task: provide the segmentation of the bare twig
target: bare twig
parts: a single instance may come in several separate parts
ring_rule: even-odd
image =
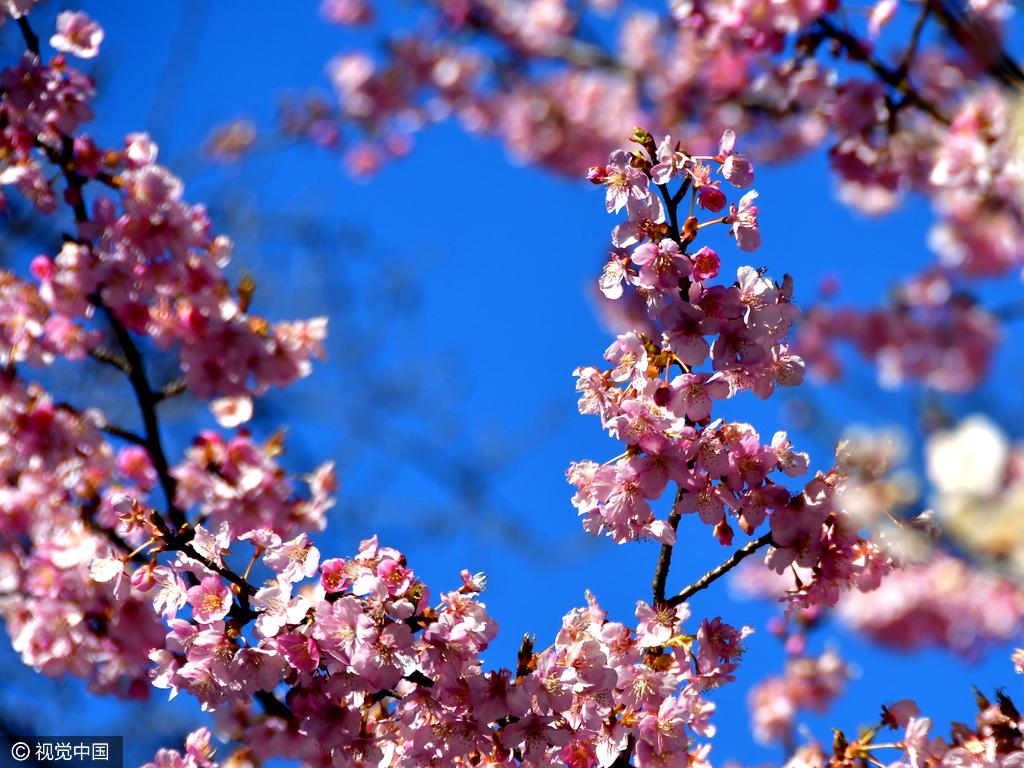
[[[167,502],[168,517],[176,532],[188,526],[184,512],[178,507],[175,499],[176,491],[176,482],[170,473],[169,465],[162,443],[156,409],[158,399],[148,381],[141,353],[127,328],[97,295],[92,302],[103,311],[122,350],[128,365],[127,375],[135,395],[143,422],[145,445],[152,461]]]
[[[115,368],[128,376],[130,372],[130,367],[127,361],[123,356],[116,353],[103,347],[93,347],[89,353],[92,358],[100,362]]]
[[[154,395],[156,402],[160,402],[177,396],[186,391],[186,382],[184,378],[179,378],[170,382]]]
[[[705,589],[734,568],[743,560],[765,546],[772,545],[771,532],[749,542],[737,550],[726,560],[721,564],[705,574],[699,579],[685,588],[675,596],[665,601],[666,606],[673,607],[684,602],[696,593]]]
[[[924,27],[932,11],[932,0],[924,0],[921,11],[916,19],[914,27],[911,33],[910,41],[898,68],[897,73],[906,81],[923,33]]]
[[[937,121],[947,126],[951,122],[938,107],[915,90],[901,72],[888,66],[876,58],[857,37],[837,26],[826,16],[822,16],[818,21],[819,28],[826,37],[835,41],[853,60],[862,62],[878,76],[880,80],[902,94],[907,102],[919,108]]]
[[[674,545],[662,544],[652,584],[653,592],[653,605],[658,606],[665,602],[665,591],[673,553]],[[686,490],[679,486],[667,521],[674,532],[677,528],[681,517],[679,505]]]
[[[1024,71],[1002,45],[991,26],[975,17],[959,0],[932,0],[936,16],[953,39],[959,44],[961,48],[985,68],[989,75],[1008,87],[1018,90],[1024,83]]]
[[[26,16],[22,16],[17,19],[17,24],[25,41],[27,49],[37,57],[40,55],[40,39],[33,31]]]

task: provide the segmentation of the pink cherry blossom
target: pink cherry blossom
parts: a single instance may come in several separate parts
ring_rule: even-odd
[[[200,584],[190,588],[187,593],[187,600],[192,607],[195,620],[204,624],[209,624],[221,620],[226,617],[231,608],[232,600],[230,591],[220,578],[216,576],[210,576],[203,579]]]
[[[99,48],[104,38],[104,30],[85,13],[76,11],[64,11],[57,15],[56,26],[56,34],[51,37],[50,43],[55,49],[84,59],[93,58],[99,53]]]
[[[740,248],[745,251],[754,251],[760,246],[761,240],[757,222],[758,208],[754,202],[758,195],[756,191],[752,190],[742,197],[739,204],[730,206],[730,215],[733,221],[731,230]]]

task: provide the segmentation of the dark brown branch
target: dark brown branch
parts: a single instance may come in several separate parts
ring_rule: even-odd
[[[951,121],[940,111],[938,107],[915,90],[908,81],[904,74],[897,70],[891,68],[876,58],[871,53],[858,38],[837,26],[823,15],[818,21],[819,27],[826,37],[836,42],[845,50],[852,60],[862,62],[870,69],[885,83],[903,95],[907,103],[914,105],[942,124],[949,125]]]
[[[530,673],[533,662],[533,655],[535,638],[526,632],[523,636],[520,647],[517,653],[516,677],[520,678],[524,677]]]
[[[119,426],[106,421],[106,416],[104,415],[104,421],[96,426],[98,429],[114,437],[145,447],[146,443],[144,438],[131,431]],[[67,411],[81,418],[82,412],[70,404],[65,402],[57,402],[56,407]]]
[[[423,673],[418,670],[414,670],[405,676],[405,679],[417,685],[428,688],[434,686],[434,681]]]
[[[175,501],[176,487],[162,443],[156,410],[156,406],[163,397],[152,390],[146,375],[144,362],[140,351],[127,328],[96,294],[89,298],[94,306],[103,311],[123,352],[123,357],[102,352],[93,355],[96,359],[114,366],[126,374],[135,394],[144,426],[144,437],[135,436],[126,430],[119,430],[125,439],[137,438],[146,449],[153,464],[166,500],[170,526],[159,513],[153,512],[152,521],[167,548],[184,553],[235,585],[238,602],[232,609],[232,616],[244,623],[256,616],[248,599],[256,590],[248,581],[198,552],[191,543],[193,532],[189,530],[186,516]],[[68,185],[68,201],[74,211],[76,223],[83,223],[89,220],[82,189],[89,180],[74,169],[73,140],[63,135],[59,150],[37,143],[50,161],[60,169]],[[117,532],[102,530],[109,537]],[[31,30],[25,21],[23,32]],[[111,183],[117,185],[115,178]]]
[[[170,382],[162,388],[159,392],[155,393],[155,398],[158,403],[177,396],[186,391],[186,381],[182,378],[178,378]]]
[[[100,362],[115,368],[126,375],[130,375],[130,367],[127,361],[123,356],[116,353],[103,347],[93,347],[89,353],[92,358]]]
[[[671,236],[676,242],[681,244],[681,235],[678,220],[678,201],[674,196],[670,195],[666,185],[656,185],[658,188],[664,200],[668,217]]]
[[[187,521],[183,511],[175,504],[176,483],[170,472],[170,468],[162,443],[156,409],[159,399],[150,387],[146,374],[142,356],[129,331],[110,309],[103,304],[101,298],[97,297],[93,301],[104,313],[123,352],[128,365],[127,374],[138,403],[144,427],[145,445],[152,461],[167,502],[168,517],[176,533],[186,527]]]
[[[119,370],[127,376],[137,400],[144,427],[144,437],[108,423],[100,427],[105,432],[145,447],[153,464],[166,499],[170,524],[155,510],[151,518],[153,526],[165,549],[181,552],[227,580],[233,585],[238,602],[232,606],[230,616],[243,624],[256,617],[249,600],[256,590],[246,579],[198,552],[192,542],[194,532],[189,529],[186,516],[175,502],[176,487],[162,443],[156,409],[156,404],[185,390],[184,381],[174,381],[155,393],[149,383],[141,353],[127,328],[105,304],[98,294],[89,298],[94,305],[104,313],[123,352],[123,356],[102,348],[91,351],[92,357]],[[73,210],[76,223],[81,224],[90,221],[83,191],[89,179],[78,172],[75,165],[73,138],[62,135],[60,147],[55,148],[36,139],[35,145],[62,174],[67,184],[65,199]],[[114,530],[101,525],[95,519],[95,509],[98,499],[81,508],[82,519],[98,533],[138,562],[150,562],[136,551]],[[288,719],[295,718],[290,708],[268,692],[260,692],[256,696],[268,713]],[[17,22],[30,52],[39,56],[39,39],[23,16]],[[115,189],[120,188],[120,180],[105,171],[96,176],[96,180]]]
[[[131,431],[113,424],[105,423],[98,428],[104,432],[114,437],[121,439],[139,446],[146,447],[147,444],[145,438]]]
[[[257,691],[255,697],[267,715],[278,717],[285,720],[294,720],[295,716],[290,707],[275,696],[272,692],[266,691]]]
[[[202,563],[206,568],[220,575],[235,586],[238,602],[232,610],[232,616],[243,623],[256,616],[248,599],[256,590],[247,580],[197,551],[191,542],[192,532],[189,528],[185,514],[175,502],[176,482],[170,473],[170,468],[162,442],[156,408],[160,399],[149,385],[141,352],[126,327],[97,295],[91,298],[95,306],[103,311],[122,350],[128,366],[127,374],[138,404],[144,427],[142,443],[150,457],[166,499],[169,527],[158,514],[153,514],[153,521],[164,538],[166,546]]]
[[[921,11],[916,19],[914,27],[911,33],[910,41],[896,72],[906,81],[923,33],[924,27],[932,11],[932,0],[924,0]]]
[[[736,551],[726,560],[721,564],[705,574],[699,579],[685,588],[679,593],[664,603],[670,607],[674,607],[684,602],[696,593],[705,589],[717,580],[737,566],[743,560],[756,552],[763,547],[772,544],[771,532],[751,541]]]
[[[1008,54],[991,25],[975,16],[958,0],[932,0],[935,13],[940,22],[953,39],[991,76],[1007,87],[1017,90],[1024,84],[1024,71],[1016,61]]]
[[[207,569],[217,573],[239,588],[239,597],[242,603],[243,611],[246,615],[245,620],[257,616],[249,607],[248,596],[255,594],[256,590],[251,584],[229,568],[221,565],[197,551],[191,543],[172,539],[171,544],[173,548],[202,563]]]
[[[25,41],[27,49],[37,57],[40,55],[40,39],[33,31],[26,16],[22,16],[17,19],[17,24]]]
[[[652,581],[653,597],[654,606],[662,605],[665,601],[665,591],[673,553],[674,545],[662,544],[654,576]],[[673,531],[676,531],[681,517],[679,505],[686,490],[679,486],[667,521]]]

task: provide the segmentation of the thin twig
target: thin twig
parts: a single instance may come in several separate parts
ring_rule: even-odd
[[[127,374],[138,404],[144,427],[145,445],[152,461],[167,502],[168,516],[176,532],[186,527],[187,521],[183,511],[178,507],[175,500],[176,492],[176,482],[170,473],[170,468],[162,443],[156,409],[158,400],[149,383],[145,371],[143,358],[129,331],[112,310],[104,304],[99,297],[94,297],[94,304],[103,311],[123,352],[128,365]]]
[[[115,368],[128,376],[130,372],[130,367],[127,361],[123,356],[116,353],[103,347],[93,347],[89,353],[92,358],[100,362]]]
[[[665,601],[666,606],[674,607],[684,602],[696,593],[705,589],[717,580],[737,566],[744,559],[753,554],[761,548],[772,544],[772,537],[770,531],[757,539],[751,541],[736,551],[720,565],[708,572],[695,582],[684,588],[681,592]]]
[[[139,446],[146,447],[147,441],[141,436],[131,431],[110,423],[105,423],[99,427],[100,430],[114,437],[121,439]]]
[[[98,429],[112,436],[140,446],[145,446],[146,442],[144,438],[129,430],[106,421],[106,415],[103,416],[104,421],[96,426]],[[78,417],[82,417],[82,411],[66,402],[58,402],[55,407],[69,412]]]
[[[17,19],[17,24],[25,41],[27,47],[31,53],[38,57],[40,54],[40,39],[33,31],[26,16],[22,16]]]
[[[658,606],[665,602],[665,591],[673,553],[674,545],[662,544],[654,576],[652,581],[653,595],[653,605]],[[669,514],[667,521],[672,530],[676,531],[681,518],[680,503],[687,490],[680,486],[677,491],[672,508]]]
[[[885,83],[904,95],[905,99],[944,125],[949,125],[950,121],[937,106],[917,92],[900,72],[891,68],[873,56],[858,38],[837,26],[823,15],[818,21],[819,27],[826,36],[840,45],[853,60],[862,62],[867,66]]]
[[[924,27],[932,11],[932,0],[924,0],[922,9],[915,23],[907,49],[901,61],[897,71],[905,82],[907,80],[911,66],[921,39]]]
[[[158,392],[154,395],[156,402],[161,402],[165,400],[173,398],[185,392],[187,387],[186,382],[184,378],[180,378],[172,381],[167,384]]]
[[[933,0],[934,10],[939,20],[951,36],[967,54],[973,57],[986,68],[988,74],[1000,81],[1004,85],[1015,90],[1024,85],[1024,71],[1012,56],[1008,53],[988,23],[978,20],[959,0]]]

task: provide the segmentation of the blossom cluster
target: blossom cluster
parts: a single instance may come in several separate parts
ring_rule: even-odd
[[[227,237],[214,234],[204,207],[186,202],[181,180],[157,163],[157,145],[145,134],[129,134],[120,148],[104,148],[78,129],[92,118],[93,81],[69,64],[63,52],[47,61],[31,50],[14,66],[0,71],[0,117],[6,127],[0,136],[0,186],[18,188],[44,215],[56,212],[59,191],[45,167],[49,164],[63,170],[63,196],[75,214],[75,229],[55,255],[39,255],[31,264],[33,280],[27,283],[5,273],[0,282],[4,332],[0,337],[1,351],[10,362],[49,362],[55,354],[77,360],[94,351],[101,340],[94,323],[97,312],[109,314],[128,330],[151,339],[160,349],[176,348],[186,384],[196,396],[246,395],[289,383],[310,373],[312,359],[323,355],[324,318],[276,324],[249,312],[253,286],[244,282],[233,290],[224,272],[233,249]],[[73,55],[93,55],[103,31],[82,13],[60,16],[54,46]],[[107,193],[86,194],[87,188],[106,187]]]
[[[283,501],[289,486],[267,451],[243,434],[230,442],[205,434],[172,474],[180,480],[178,499],[212,527],[193,522],[187,539],[157,525],[158,513],[144,505],[157,477],[146,453],[132,446],[115,452],[101,435],[102,416],[57,408],[42,391],[10,381],[0,404],[7,440],[0,455],[5,477],[16,478],[0,508],[5,624],[25,662],[48,674],[86,676],[96,691],[143,697],[148,684],[188,693],[217,713],[221,727],[252,743],[262,756],[299,754],[312,763],[330,754],[341,765],[388,756],[394,765],[419,765],[423,759],[537,765],[559,760],[575,765],[608,764],[633,741],[638,765],[670,765],[685,753],[704,754],[695,739],[713,734],[703,690],[728,681],[741,653],[743,634],[716,620],[702,622],[693,635],[683,633],[686,605],[667,610],[639,604],[635,626],[610,622],[595,601],[568,615],[552,647],[538,655],[524,650],[518,670],[483,671],[479,657],[498,629],[477,598],[483,578],[464,573],[462,585],[431,605],[429,592],[398,552],[368,540],[352,560],[324,559],[305,532],[284,541],[278,533],[319,522]],[[248,546],[269,579],[260,589],[231,576],[228,549]],[[203,736],[194,736],[184,756],[170,751],[157,755],[157,766],[208,766]],[[270,717],[258,717],[244,705],[254,696],[271,696],[283,687],[288,693]],[[310,478],[313,509],[332,483],[322,470]]]
[[[155,163],[156,147],[143,135],[130,135],[123,150],[103,151],[75,131],[86,118],[93,85],[59,58],[47,64],[32,50],[5,77],[22,90],[0,93],[0,106],[9,123],[6,181],[19,184],[43,214],[57,208],[59,180],[77,227],[56,257],[38,256],[31,264],[32,281],[5,277],[0,325],[8,359],[0,407],[5,490],[1,511],[5,624],[25,662],[48,674],[84,676],[95,691],[143,697],[147,684],[192,696],[215,714],[221,731],[248,744],[256,757],[288,756],[319,764],[611,765],[625,753],[640,767],[703,761],[713,729],[705,690],[730,681],[749,631],[708,619],[686,634],[687,606],[638,603],[635,624],[610,621],[595,600],[567,615],[553,645],[537,654],[525,643],[514,669],[484,670],[480,657],[498,629],[478,598],[484,579],[464,571],[461,586],[434,601],[399,552],[367,539],[354,559],[323,558],[309,534],[322,527],[336,484],[329,464],[307,477],[308,498],[295,494],[296,480],[277,463],[281,440],[259,444],[247,433],[200,433],[177,465],[166,458],[154,422],[158,401],[149,386],[135,339],[148,336],[159,349],[176,348],[188,388],[200,396],[253,394],[303,375],[324,331],[317,323],[272,326],[247,314],[252,285],[231,290],[222,274],[230,244],[212,234],[203,208],[185,203],[181,182]],[[108,423],[104,414],[57,405],[45,391],[18,379],[20,363],[46,364],[89,355],[112,364],[131,380],[147,430],[141,437]],[[208,731],[191,734],[183,753],[164,749],[153,765],[212,767]],[[91,54],[103,35],[87,16],[60,21],[68,53]],[[103,312],[121,352],[103,348],[104,335],[91,321]],[[750,172],[739,156],[721,161],[734,182]],[[244,407],[230,403],[215,408],[222,422],[238,423]],[[753,213],[734,212],[737,228],[757,232]],[[715,207],[714,183],[706,179],[702,205]],[[53,180],[42,174],[44,162],[61,171]],[[99,184],[116,193],[85,195]],[[722,321],[739,321],[738,311],[728,310]],[[751,284],[751,296],[770,289]],[[58,85],[70,91],[54,101]]]
[[[986,560],[998,563],[1016,576],[1024,571],[1024,540],[1020,532],[1021,509],[1024,502],[1024,445],[1010,441],[1001,429],[986,416],[974,415],[932,433],[925,444],[926,472],[932,491],[929,501],[937,520],[951,539],[968,552]]]
[[[426,125],[454,117],[469,131],[499,136],[518,160],[572,174],[604,160],[634,125],[652,126],[656,135],[671,133],[688,146],[708,146],[728,127],[755,138],[749,150],[762,160],[784,160],[821,146],[827,147],[841,200],[870,215],[891,211],[912,192],[928,197],[937,220],[927,241],[938,257],[916,280],[945,279],[957,296],[908,296],[910,286],[900,287],[898,301],[869,310],[821,306],[807,316],[800,352],[822,376],[838,376],[836,342],[850,342],[879,366],[882,382],[891,386],[915,379],[944,391],[964,391],[978,384],[1000,339],[998,320],[964,290],[975,278],[1014,275],[1024,262],[1021,207],[1022,169],[1015,90],[1021,75],[999,44],[1011,7],[1001,0],[965,3],[963,11],[941,4],[878,0],[868,14],[839,2],[672,2],[659,11],[640,3],[570,3],[565,0],[467,0],[421,4],[409,29],[384,27],[389,43],[385,51],[356,50],[340,54],[326,67],[335,97],[289,103],[280,120],[285,131],[345,152],[345,163],[356,176],[374,173],[386,160],[408,154],[414,134]],[[368,0],[323,2],[322,15],[333,23],[366,25],[375,15]],[[918,13],[913,33],[900,40],[889,32],[894,17]],[[954,31],[952,35],[928,33],[939,21]]]
[[[1017,768],[1024,763],[1024,722],[1012,699],[1002,692],[997,693],[995,702],[978,691],[976,697],[978,713],[973,727],[963,723],[955,723],[948,739],[933,735],[932,719],[923,715],[914,700],[905,699],[883,707],[879,724],[857,739],[848,739],[842,731],[836,732],[830,755],[817,743],[806,744],[795,751],[788,765],[810,768],[851,765],[856,761],[887,759],[887,764],[909,768],[924,768],[928,766],[955,766]],[[892,730],[902,735],[896,743],[884,743],[884,732]]]
[[[1024,626],[1024,591],[1016,581],[975,570],[961,560],[948,556],[938,556],[923,563],[906,566],[890,575],[868,600],[863,594],[850,593],[840,603],[838,614],[847,625],[883,645],[909,650],[930,646],[944,647],[956,653],[975,658],[989,646],[997,645],[1018,637]]]
[[[835,307],[826,301],[806,312],[794,344],[816,378],[823,381],[835,380],[843,374],[843,368],[837,348],[839,342],[850,343],[865,358],[876,364],[880,385],[892,389],[913,380],[939,392],[961,393],[973,389],[988,375],[994,353],[1002,337],[1000,320],[968,294],[956,294],[954,283],[945,271],[932,270],[907,281],[892,292],[888,305],[869,310]]]
[[[750,266],[739,267],[733,284],[716,284],[721,259],[708,245],[688,253],[687,249],[707,226],[726,225],[742,251],[755,249],[760,241],[754,191],[749,191],[720,218],[699,222],[695,210],[723,211],[728,203],[721,182],[744,189],[755,175],[750,161],[735,151],[735,134],[726,130],[715,155],[689,155],[669,136],[656,145],[649,133],[637,131],[638,152],[614,152],[607,164],[590,169],[589,179],[605,186],[608,211],[626,210],[628,218],[611,234],[615,248],[601,277],[601,289],[611,300],[623,296],[625,282],[643,301],[649,333],[633,331],[620,335],[605,353],[611,369],[580,368],[576,371],[581,413],[598,414],[609,434],[626,445],[622,455],[606,463],[578,462],[569,467],[568,479],[578,489],[573,500],[588,532],[606,533],[619,543],[647,536],[673,546],[680,515],[695,512],[724,546],[733,543],[733,522],[750,535],[768,519],[772,546],[768,560],[779,572],[793,564],[815,568],[816,579],[794,594],[794,600],[834,603],[843,585],[871,588],[889,566],[886,553],[860,536],[858,523],[836,502],[845,478],[840,470],[817,474],[799,491],[791,492],[773,477],[799,477],[808,471],[808,455],[796,451],[781,431],[766,445],[751,425],[712,419],[713,400],[732,397],[746,390],[767,398],[777,385],[799,384],[804,363],[790,352],[785,337],[799,311],[791,301],[793,286],[788,276],[778,285]],[[658,519],[651,505],[672,482],[678,489],[667,519]],[[680,226],[678,210],[689,194],[690,213]]]
[[[984,652],[1017,638],[1024,627],[1024,591],[1015,580],[982,571],[950,555],[938,554],[922,562],[904,564],[885,577],[877,589],[869,593],[850,591],[841,597],[833,613],[844,625],[880,645],[906,652],[932,647],[941,648],[963,658],[978,659]],[[780,599],[796,586],[797,581],[812,576],[807,570],[798,569],[779,575],[758,564],[745,565],[736,572],[734,586],[741,595],[772,600]],[[815,624],[824,614],[816,609],[800,611],[797,618],[805,624]]]
[[[165,647],[153,651],[155,685],[192,694],[217,713],[220,726],[243,737],[258,760],[280,755],[314,762],[329,754],[337,764],[448,765],[608,765],[634,741],[636,766],[669,765],[707,752],[694,740],[714,734],[708,719],[713,708],[700,694],[731,679],[747,630],[735,630],[718,620],[702,622],[694,635],[683,634],[686,605],[663,611],[638,603],[635,626],[610,621],[595,600],[567,615],[553,645],[539,654],[524,645],[516,670],[483,671],[480,656],[498,629],[478,599],[483,580],[464,571],[460,588],[442,594],[436,604],[398,551],[365,540],[355,558],[319,560],[319,552],[304,537],[284,543],[263,531],[248,537],[275,578],[251,599],[257,615],[252,634],[233,632],[231,593],[218,575],[191,565],[201,580],[179,596],[178,609],[189,606],[190,618],[172,618]],[[235,705],[261,691],[267,693],[286,685],[286,720],[275,710],[265,719]],[[317,582],[298,586],[312,576]]]
[[[190,733],[185,740],[185,751],[183,755],[179,750],[167,749],[162,749],[158,751],[152,762],[144,764],[143,768],[217,768],[218,764],[213,758],[216,750],[211,746],[211,735],[208,729],[200,728]]]
[[[0,384],[0,420],[4,437],[0,444],[0,464],[4,480],[0,494],[0,580],[4,585],[0,609],[14,648],[26,664],[53,676],[70,674],[87,679],[95,691],[143,697],[148,690],[149,648],[162,643],[162,625],[144,597],[123,583],[118,591],[91,578],[94,564],[119,548],[100,531],[117,531],[128,498],[146,500],[146,490],[121,469],[136,463],[129,448],[116,453],[98,431],[99,413],[78,414],[57,404],[41,389],[5,377]],[[127,547],[142,543],[141,533],[123,530]]]
[[[1010,520],[1020,520],[1014,513],[1000,513],[999,492],[1014,486],[1005,478],[1012,448],[995,426],[982,417],[971,417],[953,429],[935,431],[926,444],[930,494],[921,494],[917,477],[901,465],[905,458],[905,439],[891,431],[861,429],[848,431],[838,448],[845,479],[841,501],[845,509],[900,559],[901,565],[868,594],[851,591],[842,596],[833,614],[847,626],[881,645],[907,651],[933,646],[943,648],[963,658],[979,658],[985,651],[1016,638],[1024,627],[1024,591],[1015,579],[1004,574],[991,573],[943,551],[943,538],[959,548],[1015,568],[1014,560],[1006,554],[1018,545]],[[776,601],[814,575],[802,567],[778,574],[759,565],[744,564],[733,583],[739,593]],[[804,624],[814,623],[822,616],[816,605],[797,614]],[[920,513],[921,500],[930,498],[935,506]],[[977,543],[988,541],[989,551]],[[956,510],[964,510],[958,520]]]
[[[816,657],[796,657],[788,660],[783,674],[760,681],[750,692],[749,701],[755,738],[762,743],[790,743],[793,738],[797,713],[802,710],[817,712],[822,712],[842,693],[850,676],[850,670],[834,651],[827,651]]]
[[[618,542],[649,535],[671,545],[675,527],[655,519],[649,501],[661,496],[670,480],[686,490],[681,510],[698,513],[726,545],[734,535],[725,515],[726,506],[738,512],[741,525],[748,534],[763,522],[767,508],[790,501],[785,489],[765,483],[769,474],[779,468],[795,477],[807,472],[807,456],[794,452],[784,433],[777,434],[771,446],[764,446],[750,425],[711,423],[712,402],[751,388],[764,398],[779,384],[798,383],[803,363],[789,354],[783,339],[797,311],[790,301],[793,286],[788,278],[781,287],[749,267],[740,267],[735,285],[715,285],[721,258],[708,246],[690,254],[684,250],[701,226],[691,214],[681,234],[676,221],[678,200],[668,196],[667,185],[677,180],[680,198],[688,192],[703,210],[722,211],[727,201],[712,168],[737,187],[748,186],[754,174],[748,160],[732,152],[735,136],[727,131],[716,156],[690,157],[668,136],[651,152],[653,141],[647,133],[637,135],[649,154],[615,152],[606,165],[593,167],[588,178],[605,186],[608,212],[626,211],[628,219],[613,230],[614,250],[599,283],[606,298],[621,298],[625,282],[639,293],[657,335],[633,331],[620,335],[604,354],[613,369],[583,367],[576,370],[581,412],[599,415],[605,430],[627,445],[624,457],[600,466],[590,461],[572,465],[568,478],[578,489],[574,502],[591,533],[606,531]],[[728,224],[741,246],[753,250],[759,241],[753,190],[719,222]],[[711,372],[698,371],[710,358]],[[666,205],[671,209],[672,223],[666,221]],[[713,484],[719,478],[729,479],[724,485]]]
[[[286,539],[301,532],[321,530],[325,527],[327,513],[334,504],[331,494],[338,489],[332,463],[325,463],[305,479],[310,491],[309,499],[295,495],[293,478],[273,459],[284,448],[275,441],[265,445],[258,445],[249,434],[241,432],[227,440],[217,432],[209,431],[200,434],[186,452],[184,461],[172,469],[171,474],[176,481],[176,502],[183,508],[195,508],[199,516],[214,530],[224,529],[233,539],[263,529]]]

